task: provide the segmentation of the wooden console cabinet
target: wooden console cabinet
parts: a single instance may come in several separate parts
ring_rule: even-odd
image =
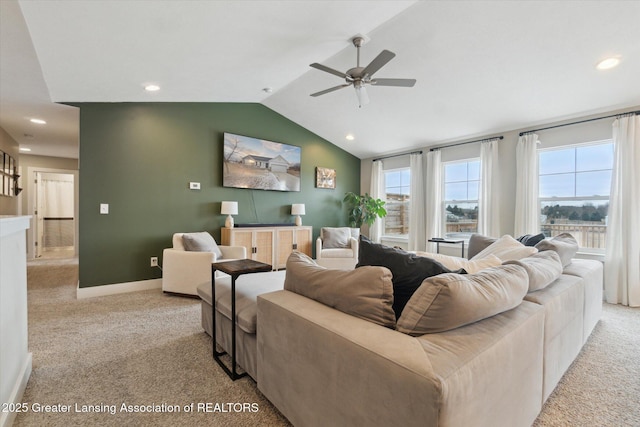
[[[242,246],[246,248],[248,258],[272,265],[274,269],[281,269],[286,267],[287,258],[293,250],[297,250],[309,256],[312,256],[312,226],[284,226],[280,227],[251,227],[221,228],[221,244],[227,246]]]

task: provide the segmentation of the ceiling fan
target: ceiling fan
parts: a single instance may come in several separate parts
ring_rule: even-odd
[[[357,62],[356,67],[349,69],[344,73],[318,63],[312,63],[310,66],[319,70],[344,78],[347,83],[311,94],[310,96],[315,97],[322,95],[353,85],[358,99],[359,107],[369,102],[368,96],[366,92],[365,85],[404,87],[412,87],[416,84],[416,79],[410,79],[372,78],[373,74],[395,57],[395,53],[384,49],[370,64],[365,67],[360,67],[360,48],[364,42],[364,37],[357,36],[352,39],[353,44],[357,50]]]

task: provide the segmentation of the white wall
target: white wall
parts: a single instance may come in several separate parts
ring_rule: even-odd
[[[547,127],[626,112],[639,110],[640,106],[619,110],[557,122],[533,125],[525,128],[505,131],[483,136],[467,139],[469,141],[503,135],[504,139],[499,142],[501,206],[499,215],[501,224],[500,235],[513,234],[515,218],[515,185],[517,176],[515,155],[516,147],[520,132]],[[612,125],[614,118],[595,120],[595,121],[536,132],[541,142],[540,148],[546,148],[564,145],[604,140],[612,138]],[[476,157],[480,156],[480,143],[475,143],[442,149],[442,161],[444,162]],[[361,193],[369,192],[372,158],[361,160]],[[398,162],[402,159],[406,159],[406,167],[409,163],[409,156],[392,158],[384,162]],[[421,149],[425,153],[429,151],[429,147],[425,147]],[[445,144],[433,143],[431,147]],[[464,139],[457,142],[465,142]]]
[[[29,226],[30,218],[26,216],[0,216],[0,403],[20,403],[32,370],[32,356],[28,349],[27,277],[26,266],[26,244],[25,231]],[[4,412],[0,410],[0,427],[11,426],[17,411],[10,411]]]

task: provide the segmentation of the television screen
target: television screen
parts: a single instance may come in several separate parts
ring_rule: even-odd
[[[223,186],[227,187],[283,191],[300,191],[300,176],[301,148],[296,146],[224,132],[223,175]]]

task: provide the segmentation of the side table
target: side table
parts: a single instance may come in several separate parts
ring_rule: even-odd
[[[238,374],[236,370],[236,303],[235,286],[236,280],[240,275],[261,272],[272,271],[272,265],[248,259],[231,261],[224,261],[212,263],[212,279],[211,283],[212,303],[212,341],[213,357],[216,361],[233,381],[234,381],[247,375],[247,373]],[[222,352],[217,352],[216,324],[215,270],[221,271],[231,276],[231,321],[232,325],[231,362],[231,370],[224,364],[220,357],[228,353],[224,351]]]
[[[461,257],[464,258],[464,250],[465,244],[464,240],[450,240],[439,238],[433,238],[428,240],[428,242],[436,243],[436,252],[439,253],[439,245],[440,243],[453,244],[460,244],[461,242],[462,246]]]

